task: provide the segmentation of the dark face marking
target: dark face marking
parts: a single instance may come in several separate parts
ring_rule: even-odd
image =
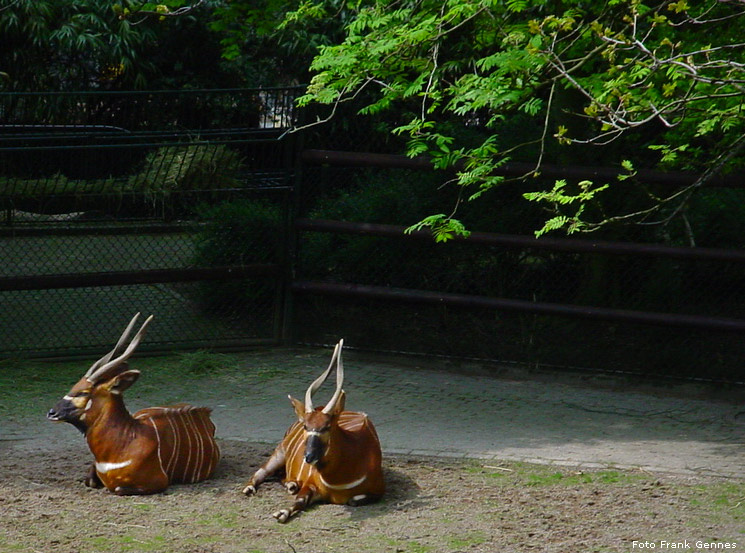
[[[307,417],[305,421],[304,428],[306,436],[305,459],[306,463],[320,467],[328,446],[330,436],[331,420],[329,416],[318,412],[314,412]]]
[[[77,385],[51,409],[47,412],[47,419],[51,421],[60,422],[68,422],[77,428],[84,434],[87,429],[87,425],[84,420],[85,418],[85,413],[90,406],[92,390],[89,388],[79,389]]]
[[[322,458],[324,450],[324,443],[320,436],[310,434],[306,440],[305,459],[306,463],[313,465],[317,464]]]

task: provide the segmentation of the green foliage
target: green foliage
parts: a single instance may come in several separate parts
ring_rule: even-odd
[[[573,194],[567,192],[567,181],[562,179],[556,182],[552,190],[526,193],[522,197],[531,201],[548,203],[554,212],[560,211],[564,207],[572,207],[574,212],[572,215],[558,215],[548,220],[541,229],[535,231],[535,236],[539,237],[548,232],[560,229],[565,229],[568,235],[583,230],[587,225],[582,219],[582,215],[588,202],[595,199],[596,195],[610,187],[606,184],[594,187],[591,181],[582,181],[577,184],[578,190]]]
[[[230,64],[239,67],[249,84],[283,85],[307,82],[309,64],[319,48],[341,38],[341,30],[351,14],[346,0],[329,0],[318,4],[301,0],[232,0],[228,2],[217,2],[209,26],[211,31],[221,37],[222,58]]]
[[[271,261],[277,261],[283,247],[281,210],[277,205],[263,200],[239,200],[222,202],[216,205],[204,204],[197,207],[198,218],[206,223],[205,230],[197,236],[195,262],[196,266],[213,266]]]
[[[101,179],[71,179],[60,173],[47,177],[28,179],[9,177],[0,177],[0,195],[12,196],[17,198],[28,197],[35,198],[52,195],[72,195],[101,194],[112,195],[130,193],[153,195],[161,195],[183,190],[208,190],[241,187],[240,174],[243,166],[241,157],[238,152],[223,145],[197,144],[185,144],[177,146],[167,146],[156,149],[149,153],[140,169],[128,177],[112,177]]]
[[[529,295],[538,293],[533,276],[548,266],[537,258],[522,264],[519,252],[473,247],[461,240],[440,239],[444,244],[412,237],[402,233],[399,238],[319,233],[303,233],[299,271],[308,278],[342,282],[463,293],[501,295],[510,282]],[[312,218],[400,225],[423,219],[448,197],[446,190],[429,193],[435,186],[437,175],[433,173],[401,171],[360,170],[344,176],[352,182],[347,190],[328,194],[307,215]],[[495,210],[477,202],[464,207],[462,223],[481,230],[501,231],[522,226],[528,230],[535,221],[524,212],[515,211],[508,205]]]
[[[204,222],[203,230],[195,236],[195,252],[193,264],[199,267],[209,267],[258,263],[275,263],[279,261],[285,244],[282,213],[279,206],[264,200],[243,199],[222,202],[215,205],[205,204],[198,206],[196,211],[200,220]],[[209,312],[238,312],[245,307],[249,309],[257,298],[261,298],[267,293],[260,283],[241,280],[232,280],[223,282],[210,282],[200,288],[199,299],[203,308]]]
[[[204,350],[197,350],[199,351],[176,353],[176,368],[180,370],[183,376],[201,376],[213,374],[217,374],[223,371],[238,368],[239,363],[237,358],[232,355],[219,353],[215,353]]]
[[[637,0],[595,4],[570,0],[547,2],[477,0],[400,2],[396,0],[345,2],[347,22],[343,39],[320,47],[310,68],[315,72],[300,105],[321,104],[336,105],[364,95],[369,99],[358,113],[371,115],[389,109],[411,114],[394,132],[408,136],[408,155],[429,155],[437,168],[455,168],[457,177],[448,183],[463,188],[462,198],[475,200],[506,182],[494,175],[508,160],[530,161],[536,169],[526,171],[525,179],[540,173],[542,163],[568,161],[576,165],[578,158],[614,164],[634,153],[633,165],[696,170],[713,174],[741,164],[739,153],[745,146],[745,120],[740,116],[744,94],[739,84],[745,76],[745,49],[740,38],[744,13],[733,4],[709,0],[695,4],[668,1],[652,4]],[[552,208],[551,219],[538,233],[560,228],[571,232],[592,230],[610,221],[636,221],[685,200],[676,190],[668,196],[642,195],[638,204],[613,203],[599,188],[578,183],[570,185],[585,190],[567,195],[553,188],[531,198]],[[328,0],[307,0],[287,19],[294,25],[317,24],[320,17],[331,17]],[[464,145],[443,124],[457,120],[463,125],[486,129],[489,134],[479,145]],[[421,221],[447,239],[457,231],[448,224],[456,220],[453,213]],[[500,132],[504,121],[525,116],[525,136],[511,137]],[[602,204],[603,210],[583,209],[588,203]],[[571,205],[572,213],[561,211]]]
[[[154,189],[160,191],[183,190],[198,190],[232,188],[239,186],[239,175],[242,168],[242,160],[239,153],[223,145],[199,144],[186,144],[188,145],[167,146],[156,149],[147,155],[143,168],[130,179],[130,186],[134,189]]]
[[[104,0],[78,0],[72,3],[53,0],[0,0],[0,50],[3,54],[0,64],[0,89],[18,91],[102,89],[136,89],[151,88],[236,86],[240,83],[235,68],[220,64],[220,48],[217,36],[208,30],[208,9],[223,2],[207,0],[200,11],[171,18],[162,15],[183,12],[188,3],[182,0],[168,0],[152,3],[125,0],[115,3]],[[162,16],[152,18],[138,15],[150,10]]]
[[[92,179],[86,180],[70,179],[61,173],[57,173],[48,177],[28,179],[9,177],[0,177],[0,196],[9,196],[17,198],[37,198],[45,196],[70,194],[74,195],[95,194],[117,194],[126,190],[126,184],[121,181],[112,178],[104,179]]]
[[[4,88],[14,90],[80,89],[95,86],[108,86],[114,83],[130,87],[143,88],[154,68],[145,55],[154,44],[155,36],[150,28],[132,28],[129,24],[119,20],[108,2],[97,0],[83,0],[76,2],[57,2],[50,0],[7,0],[0,3],[0,48],[4,53],[0,67],[9,77],[3,82]]]
[[[435,242],[445,242],[456,237],[467,238],[470,234],[461,221],[448,217],[443,214],[437,214],[425,218],[421,221],[409,227],[404,231],[408,234],[421,230],[426,227],[431,229]]]

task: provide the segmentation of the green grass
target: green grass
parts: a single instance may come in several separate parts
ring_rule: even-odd
[[[2,536],[0,536],[0,551],[6,552],[19,551],[29,551],[28,544],[20,544],[16,542],[11,542]]]
[[[0,361],[0,390],[4,399],[0,404],[0,417],[4,420],[22,420],[26,417],[43,416],[45,412],[38,412],[38,404],[43,401],[48,404],[46,408],[51,408],[83,375],[87,368],[82,368],[80,364],[72,362],[56,363],[27,362],[7,361]]]
[[[0,360],[0,391],[4,400],[0,403],[0,417],[4,420],[24,420],[28,417],[42,417],[84,374],[93,360],[59,362],[24,360]],[[189,354],[180,354],[162,357],[143,357],[130,362],[131,366],[141,371],[142,375],[130,394],[147,394],[163,389],[172,389],[181,384],[193,386],[202,377],[213,376],[221,372],[230,373],[240,369],[238,358],[230,355],[197,352]]]
[[[641,481],[648,478],[645,474],[613,470],[592,471],[588,472],[567,470],[558,470],[554,467],[546,466],[529,465],[524,463],[511,463],[507,466],[501,467],[475,463],[465,468],[466,472],[483,476],[505,484],[514,485],[522,485],[534,487],[551,486],[576,486],[594,484],[623,485]]]
[[[464,550],[485,543],[489,539],[483,533],[477,532],[476,533],[460,536],[454,536],[448,539],[448,548],[453,551],[458,550]]]
[[[210,375],[218,373],[227,369],[237,369],[239,365],[239,361],[237,357],[232,355],[219,353],[213,353],[203,350],[199,350],[194,352],[177,353],[174,360],[166,359],[166,365],[170,366],[175,370],[194,376]]]
[[[695,506],[711,512],[716,516],[722,518],[732,519],[745,522],[745,482],[731,481],[727,481],[704,485],[694,486],[695,495],[691,499],[691,504]],[[741,532],[745,535],[745,524]]]
[[[230,529],[239,527],[239,513],[235,512],[217,512],[201,518],[196,521],[197,524],[207,527],[214,527],[226,529]]]
[[[427,553],[434,550],[433,546],[424,545],[414,540],[403,541],[401,540],[396,540],[385,537],[383,540],[388,547],[394,547],[396,552],[405,553]]]
[[[100,551],[120,551],[124,552],[133,551],[141,551],[145,552],[154,551],[166,551],[167,539],[163,536],[159,535],[143,539],[139,539],[125,533],[102,537],[92,537],[87,540],[89,544],[93,546],[93,550]]]

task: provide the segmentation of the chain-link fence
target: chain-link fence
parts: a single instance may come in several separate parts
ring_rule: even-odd
[[[368,156],[359,163],[308,163],[296,174],[301,139],[307,148],[400,154],[403,144],[389,133],[396,121],[357,118],[352,111],[298,135],[284,133],[298,117],[290,101],[300,90],[194,91],[172,93],[0,94],[0,306],[0,356],[94,354],[107,348],[136,310],[157,315],[144,348],[244,347],[258,343],[276,343],[291,333],[301,343],[334,343],[342,336],[352,347],[494,360],[548,367],[571,367],[743,382],[741,340],[745,326],[745,292],[741,286],[745,256],[745,189],[724,187],[699,189],[688,203],[685,217],[663,226],[629,227],[578,238],[534,241],[531,233],[541,226],[547,214],[521,197],[527,188],[517,183],[502,186],[495,194],[460,206],[458,215],[476,234],[469,240],[436,244],[427,236],[405,234],[402,229],[453,204],[442,173],[414,168],[410,163],[382,164]],[[629,199],[622,188],[616,202]]]
[[[302,223],[295,316],[298,341],[313,343],[332,343],[334,331],[343,334],[349,344],[364,348],[498,360],[548,367],[562,366],[680,377],[742,381],[742,336],[745,331],[745,293],[742,282],[745,254],[742,249],[745,218],[739,217],[745,190],[734,188],[703,189],[690,201],[685,229],[667,228],[668,244],[660,244],[659,228],[631,229],[636,245],[627,237],[594,234],[574,239],[533,240],[532,233],[547,215],[521,198],[526,188],[514,184],[499,191],[499,196],[466,206],[459,213],[472,230],[492,233],[441,244],[402,232],[404,228],[441,209],[447,199],[437,191],[444,177],[434,172],[390,167],[350,167],[342,161],[304,167]],[[680,247],[693,236],[701,248]],[[369,223],[362,227],[324,221]]]
[[[0,94],[0,329],[1,356],[95,354],[109,346],[135,311],[156,314],[142,349],[242,347],[255,343],[278,343],[283,322],[288,212],[294,175],[294,144],[282,134],[297,118],[292,102],[299,89],[125,93]]]

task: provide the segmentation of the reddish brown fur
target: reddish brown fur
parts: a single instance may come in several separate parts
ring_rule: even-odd
[[[244,493],[252,496],[265,478],[283,467],[285,472],[284,484],[291,493],[298,492],[291,508],[278,511],[273,515],[281,522],[285,522],[292,516],[314,502],[325,502],[355,505],[377,500],[384,492],[381,449],[377,433],[372,423],[364,413],[344,411],[344,396],[343,391],[334,409],[326,415],[320,407],[306,414],[303,403],[291,398],[299,419],[291,426],[269,460],[254,474],[244,489]],[[319,433],[324,452],[318,461],[312,464],[306,462],[308,439],[314,433]]]
[[[306,463],[304,459],[306,440],[305,426],[319,428],[325,423],[324,418],[319,407],[303,421],[297,421],[288,430],[280,446],[284,449],[286,457],[285,465],[286,475],[283,482],[296,482],[300,489],[306,486],[312,489],[318,501],[339,504],[346,504],[355,496],[366,495],[376,498],[384,494],[384,484],[382,468],[382,455],[378,435],[372,422],[364,413],[345,411],[333,416],[330,429],[330,450],[323,459],[322,468]],[[334,487],[355,482],[364,476],[366,480],[349,489],[339,489]]]
[[[83,432],[95,460],[85,481],[89,487],[105,487],[112,492],[120,495],[157,493],[163,491],[173,482],[194,483],[212,476],[220,456],[219,449],[214,439],[215,427],[210,418],[210,409],[193,407],[186,404],[142,409],[133,416],[125,408],[122,393],[139,378],[139,371],[127,369],[126,360],[137,346],[151,317],[145,323],[125,351],[120,353],[125,341],[139,314],[136,314],[114,350],[96,362],[86,374],[48,413],[49,420],[69,422]],[[119,352],[119,357],[111,358]]]

